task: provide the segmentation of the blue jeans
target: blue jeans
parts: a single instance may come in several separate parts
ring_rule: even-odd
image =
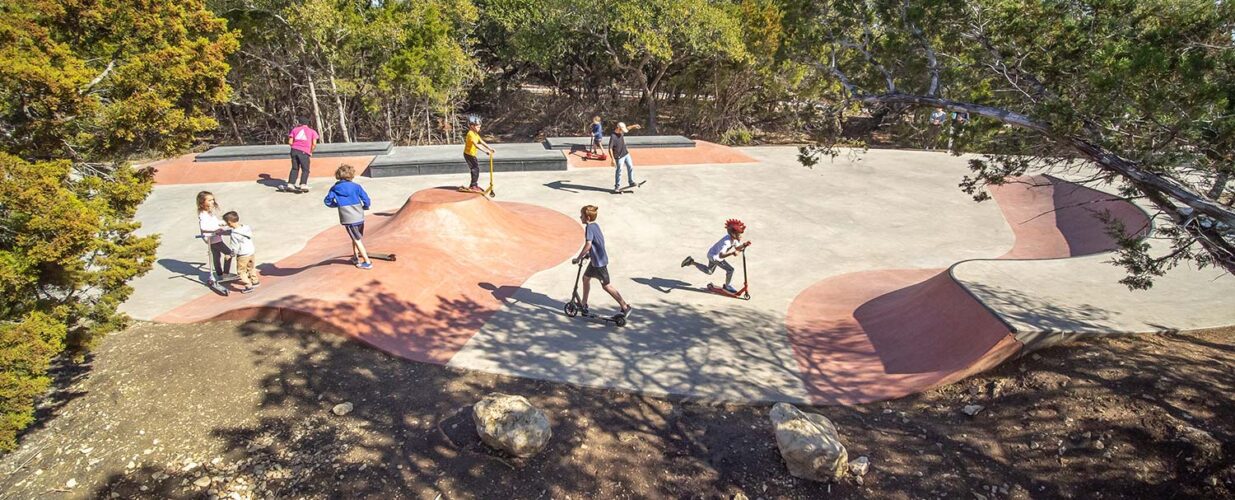
[[[616,160],[617,161],[615,171],[615,189],[622,187],[620,182],[622,166],[625,165],[629,184],[634,184],[635,182],[633,176],[633,161],[630,154],[628,154]]]

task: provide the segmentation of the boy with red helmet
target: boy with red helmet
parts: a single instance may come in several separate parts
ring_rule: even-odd
[[[736,294],[737,290],[731,284],[734,273],[734,267],[728,263],[724,259],[743,251],[751,242],[742,242],[742,236],[746,228],[744,223],[736,219],[728,219],[725,224],[727,234],[714,244],[707,252],[708,260],[707,266],[696,262],[689,256],[684,259],[681,265],[683,267],[694,265],[701,271],[709,275],[713,274],[717,267],[725,270],[726,278],[723,288],[727,292]]]

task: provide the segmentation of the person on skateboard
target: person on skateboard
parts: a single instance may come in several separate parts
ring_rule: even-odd
[[[610,157],[613,159],[615,167],[615,186],[612,192],[616,194],[621,192],[621,183],[620,183],[622,167],[625,166],[627,174],[628,182],[627,189],[633,188],[637,186],[633,177],[633,161],[627,148],[624,137],[629,131],[640,128],[640,125],[636,124],[628,128],[624,122],[619,122],[616,126],[611,136],[609,146]]]
[[[319,133],[305,124],[303,120],[297,120],[297,125],[288,133],[288,142],[290,149],[291,167],[287,181],[281,190],[290,191],[307,192],[311,158],[319,139]],[[296,184],[296,179],[299,172],[299,184]]]
[[[726,277],[723,290],[732,294],[739,293],[732,285],[735,268],[724,260],[745,250],[750,242],[742,242],[742,236],[746,228],[742,221],[735,219],[730,219],[725,222],[726,234],[707,251],[708,265],[696,263],[690,255],[681,262],[681,267],[694,266],[705,274],[712,275],[718,267],[725,270]]]
[[[331,187],[324,200],[326,207],[337,208],[340,222],[344,227],[352,242],[353,257],[352,262],[359,268],[365,270],[373,269],[372,262],[362,241],[364,230],[364,212],[370,208],[371,201],[363,187],[353,181],[355,174],[355,168],[345,163],[337,169],[335,175],[337,182]]]
[[[588,267],[584,274],[584,278],[580,308],[584,316],[589,316],[588,303],[591,279],[599,280],[603,288],[620,306],[622,315],[627,317],[632,308],[611,283],[607,267],[609,262],[603,234],[596,220],[599,208],[590,204],[581,208],[580,217],[581,223],[585,225],[585,243],[579,254],[572,260],[572,264],[577,264],[586,257],[591,258]]]

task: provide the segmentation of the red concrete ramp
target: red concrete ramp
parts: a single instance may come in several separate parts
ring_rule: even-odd
[[[494,290],[518,288],[529,276],[567,260],[581,243],[582,231],[576,221],[558,212],[532,205],[493,201],[475,194],[457,192],[454,188],[437,188],[415,192],[398,212],[388,217],[368,215],[365,242],[370,251],[398,254],[397,262],[375,261],[373,271],[357,270],[350,262],[350,242],[342,228],[332,228],[312,238],[301,252],[263,268],[263,284],[254,294],[225,296],[205,295],[155,319],[179,323],[226,319],[290,321],[348,335],[407,359],[445,364],[502,305]],[[261,234],[255,235],[260,259]]]
[[[854,404],[897,398],[954,381],[995,366],[1017,353],[1021,347],[1009,328],[942,269],[900,269],[857,272],[830,277],[806,289],[792,303],[785,319],[790,342],[812,399],[818,404]],[[1141,209],[1112,195],[1047,176],[1037,176],[990,189],[1015,235],[1014,246],[1001,259],[1046,259],[1072,257],[1113,250],[1117,245],[1094,214],[1105,211],[1124,223],[1127,233],[1145,235],[1150,221]]]

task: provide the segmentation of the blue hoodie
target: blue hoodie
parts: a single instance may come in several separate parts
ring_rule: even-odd
[[[354,182],[346,180],[339,180],[331,188],[324,200],[325,206],[333,208],[338,208],[340,223],[346,225],[362,223],[364,219],[364,211],[369,209],[371,202],[370,198],[361,186]]]

